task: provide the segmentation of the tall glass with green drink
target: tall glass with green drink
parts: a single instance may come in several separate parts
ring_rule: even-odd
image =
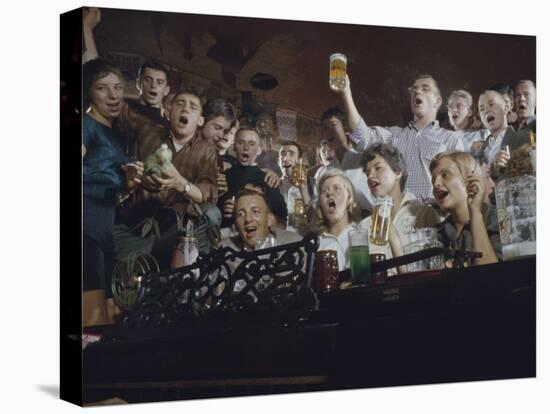
[[[349,241],[349,252],[351,276],[353,285],[360,285],[369,284],[371,281],[370,260],[369,253],[369,235],[367,229],[358,228],[352,230],[348,233]]]

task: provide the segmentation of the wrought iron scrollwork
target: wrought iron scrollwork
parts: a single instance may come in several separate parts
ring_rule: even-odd
[[[231,317],[236,314],[254,316],[284,312],[308,312],[316,306],[316,297],[311,288],[314,255],[318,245],[318,239],[313,235],[308,235],[301,241],[251,252],[237,251],[227,248],[212,251],[209,255],[202,257],[193,265],[158,273],[151,273],[144,276],[136,307],[124,320],[124,325],[132,327],[149,327],[166,326],[201,320]]]

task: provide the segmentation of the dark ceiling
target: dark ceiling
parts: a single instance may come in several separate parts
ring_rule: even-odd
[[[265,96],[274,102],[288,105],[309,115],[317,116],[329,106],[338,104],[338,100],[328,87],[328,57],[336,51],[348,55],[348,69],[357,106],[370,123],[382,124],[406,121],[410,114],[407,101],[407,88],[418,73],[429,73],[437,79],[445,96],[453,89],[465,88],[475,95],[496,82],[512,82],[519,79],[535,79],[536,54],[535,37],[526,36],[428,30],[261,19],[107,9],[102,9],[102,23],[95,29],[100,49],[144,54],[178,67],[179,58],[192,59],[194,53],[190,46],[194,35],[208,33],[215,41],[203,52],[207,57],[220,64],[222,69],[222,80],[227,88],[259,92],[250,84],[239,83],[238,79],[249,65],[251,70],[246,79],[258,72],[275,76],[279,84]],[[168,50],[166,38],[175,40],[181,47],[180,56]],[[265,50],[267,42],[280,40],[273,52]]]

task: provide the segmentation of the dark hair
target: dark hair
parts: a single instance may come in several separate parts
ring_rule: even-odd
[[[404,158],[401,152],[395,147],[391,145],[383,143],[378,143],[370,146],[363,152],[362,159],[362,166],[366,173],[367,163],[373,160],[377,155],[383,158],[388,164],[394,173],[401,173],[400,186],[401,191],[405,190],[406,183],[408,175]]]
[[[499,92],[500,94],[505,96],[506,95],[510,97],[513,101],[514,95],[514,90],[509,84],[505,83],[497,83],[488,88],[487,90]]]
[[[138,74],[137,79],[141,80],[142,75],[146,68],[149,68],[155,70],[161,71],[165,74],[167,82],[169,81],[169,73],[167,68],[162,64],[156,61],[150,60],[149,61],[145,61],[140,67],[138,70]]]
[[[186,85],[178,90],[174,95],[172,102],[174,101],[176,97],[182,94],[188,94],[194,96],[198,98],[201,104],[201,113],[205,103],[204,95],[201,93],[194,87],[190,85]]]
[[[109,74],[112,73],[116,75],[120,78],[121,82],[124,80],[121,70],[117,67],[111,63],[106,60],[98,58],[89,61],[83,65],[83,89],[85,101],[88,102],[90,98],[89,91],[93,83],[97,80],[103,78]]]
[[[321,122],[322,122],[332,117],[335,117],[341,121],[343,125],[344,125],[346,121],[346,117],[344,112],[337,106],[333,106],[335,107],[331,107],[324,111],[321,117]]]
[[[237,118],[237,114],[234,106],[223,98],[215,98],[207,101],[204,107],[203,114],[207,122],[219,116],[221,116],[231,123],[232,127],[235,123]]]
[[[299,142],[287,140],[284,140],[280,142],[281,149],[284,146],[294,146],[297,148],[298,152],[298,157],[301,158],[302,158],[303,153],[303,149],[302,148],[298,143]]]

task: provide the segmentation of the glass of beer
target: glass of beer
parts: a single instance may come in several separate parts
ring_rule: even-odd
[[[315,253],[314,281],[315,289],[320,292],[326,292],[339,289],[339,272],[338,259],[336,250],[320,250]]]
[[[301,158],[291,169],[291,175],[290,180],[293,185],[299,188],[301,188],[304,184],[306,180],[306,176],[307,172],[305,164],[304,166]]]
[[[371,239],[371,243],[378,245],[386,245],[389,241],[389,235],[391,224],[391,210],[393,205],[393,201],[391,197],[384,197],[376,200],[372,216]]]
[[[138,183],[135,181],[137,177],[137,157],[129,157],[129,161],[126,165],[127,170],[126,171],[126,179],[127,189],[132,191],[133,190],[134,190]]]
[[[329,87],[335,91],[342,91],[345,86],[345,80],[347,68],[347,60],[346,56],[340,53],[335,53],[330,56]]]
[[[352,284],[355,285],[369,284],[371,281],[370,262],[369,251],[369,235],[367,229],[352,229],[348,234],[349,240],[349,255],[350,265]]]

